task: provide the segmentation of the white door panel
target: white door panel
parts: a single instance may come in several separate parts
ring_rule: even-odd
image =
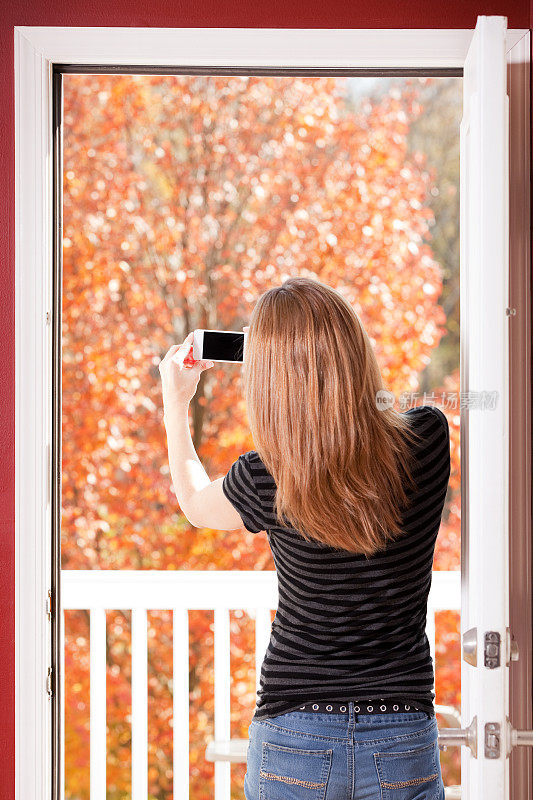
[[[464,68],[464,101],[461,134],[461,388],[462,532],[462,599],[461,634],[472,631],[469,662],[462,658],[462,725],[464,729],[477,719],[477,756],[467,747],[462,748],[462,796],[468,800],[504,800],[508,797],[507,720],[509,705],[509,668],[507,664],[507,634],[509,622],[508,509],[509,440],[508,407],[509,368],[508,359],[508,129],[507,74],[505,41],[507,25],[505,17],[479,17]]]

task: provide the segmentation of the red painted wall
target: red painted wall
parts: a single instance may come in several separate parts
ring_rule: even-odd
[[[197,27],[348,28],[474,28],[477,14],[508,16],[509,28],[528,28],[533,20],[533,0],[506,0],[502,2],[474,0],[380,0],[371,4],[360,0],[348,4],[335,0],[272,0],[268,3],[252,2],[231,3],[212,0],[202,3],[180,1],[170,4],[165,0],[116,0],[112,3],[102,0],[85,3],[78,0],[54,0],[46,5],[32,0],[18,4],[2,1],[0,19],[1,96],[0,115],[0,196],[2,224],[0,228],[0,588],[0,661],[2,668],[0,687],[0,800],[14,800],[14,455],[14,165],[13,30],[15,25],[42,26]]]

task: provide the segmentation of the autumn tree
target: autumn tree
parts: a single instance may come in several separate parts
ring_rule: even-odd
[[[354,307],[372,339],[387,387],[397,395],[415,388],[443,334],[446,317],[439,303],[443,277],[430,245],[432,212],[427,202],[432,180],[423,152],[407,152],[408,127],[421,111],[415,87],[394,88],[376,102],[364,101],[354,111],[346,101],[346,81],[330,78],[78,75],[64,77],[64,238],[62,363],[62,568],[67,569],[274,569],[266,537],[242,531],[225,532],[193,529],[177,505],[169,477],[158,365],[166,350],[195,328],[242,329],[260,294],[292,274],[311,275],[339,289]],[[223,474],[240,453],[252,447],[238,365],[221,365],[203,374],[189,413],[195,446],[212,479]],[[67,797],[88,799],[88,615],[69,611],[66,648]],[[168,798],[172,790],[171,666],[172,614],[150,614],[150,630],[163,650],[149,649],[150,743],[150,797]],[[127,722],[129,613],[110,610],[108,617],[108,796],[128,796],[130,735]],[[212,731],[212,613],[191,613],[191,799],[202,800],[212,797],[212,767],[203,757],[207,737]],[[232,616],[233,735],[245,736],[254,702],[253,627],[238,609]],[[242,774],[235,770],[234,797],[242,797]]]

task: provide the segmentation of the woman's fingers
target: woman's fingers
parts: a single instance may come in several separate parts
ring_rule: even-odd
[[[188,352],[191,346],[193,338],[193,332],[192,332],[188,334],[183,343],[179,346],[184,352]]]
[[[173,345],[169,348],[159,365],[161,369],[162,364],[171,360],[179,364],[183,362],[184,358],[186,358],[188,353],[191,348],[193,333],[191,333],[186,338],[183,343]]]

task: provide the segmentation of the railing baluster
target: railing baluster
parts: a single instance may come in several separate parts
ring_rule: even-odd
[[[104,608],[90,610],[90,796],[91,800],[105,800],[106,796],[106,650],[106,613]]]
[[[229,740],[230,736],[230,640],[229,609],[223,608],[214,610],[214,734],[215,740]],[[216,762],[215,767],[215,800],[230,800],[231,775],[229,762]]]
[[[189,800],[189,622],[187,609],[179,608],[173,608],[173,799]]]
[[[146,800],[148,793],[148,717],[147,699],[148,695],[147,674],[147,611],[143,608],[132,608],[131,644],[132,696],[132,800]]]
[[[259,688],[260,678],[260,672],[266,649],[270,638],[271,628],[271,616],[270,609],[256,608],[255,633],[255,655],[256,677],[256,692]]]

